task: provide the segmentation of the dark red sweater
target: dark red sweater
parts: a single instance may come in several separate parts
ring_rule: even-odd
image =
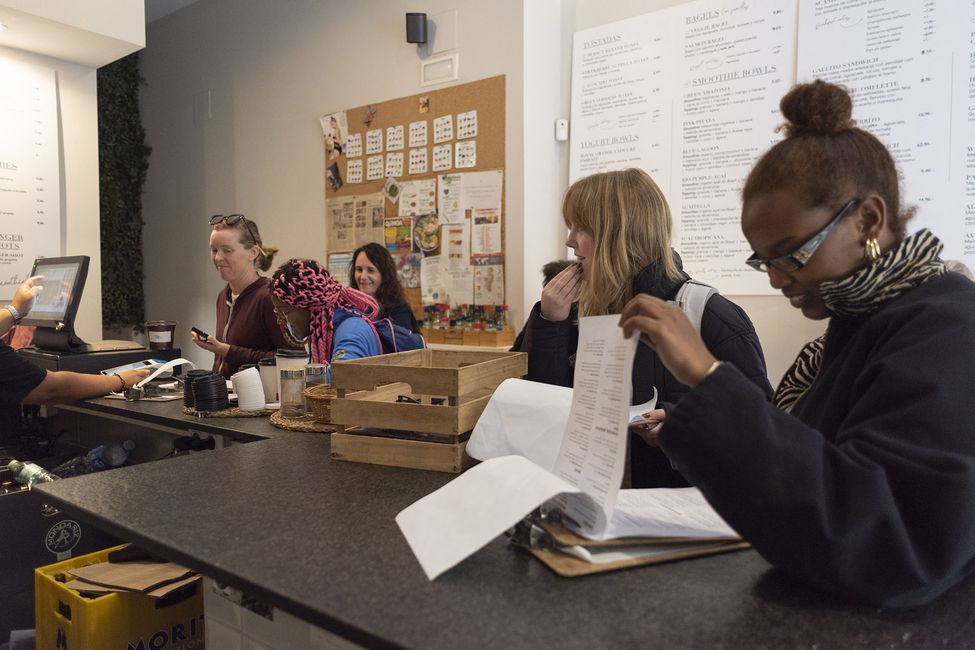
[[[287,344],[274,316],[273,306],[268,288],[269,278],[261,277],[242,291],[231,308],[230,301],[231,292],[228,284],[218,295],[216,303],[217,325],[213,335],[219,340],[231,344],[227,357],[215,356],[213,371],[228,378],[244,364],[256,363],[263,357],[273,356],[278,347],[292,347]]]

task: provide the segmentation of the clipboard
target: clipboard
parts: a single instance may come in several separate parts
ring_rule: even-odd
[[[531,518],[518,523],[511,539],[512,544],[526,549],[557,574],[564,577],[573,577],[619,570],[634,567],[669,562],[746,549],[751,547],[749,543],[737,538],[716,538],[634,537],[597,541],[578,536],[560,522],[549,519]],[[640,556],[613,560],[591,562],[573,554],[573,546],[591,550],[639,549]]]

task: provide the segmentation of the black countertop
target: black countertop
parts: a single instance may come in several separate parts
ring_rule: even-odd
[[[574,579],[560,578],[527,554],[509,547],[501,537],[433,582],[427,580],[395,523],[396,513],[451,479],[452,475],[330,460],[328,435],[279,432],[262,419],[223,420],[219,427],[241,427],[255,435],[264,425],[272,439],[36,486],[44,500],[72,512],[111,533],[258,596],[303,619],[363,644],[439,648],[474,647],[723,647],[958,647],[975,643],[975,580],[967,581],[930,606],[908,610],[893,610],[851,605],[799,585],[772,569],[754,550]],[[89,412],[138,411],[143,420],[180,427],[182,415],[162,404],[113,405],[97,400],[75,407]]]

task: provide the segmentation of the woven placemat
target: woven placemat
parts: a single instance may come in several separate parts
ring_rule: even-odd
[[[237,407],[216,411],[199,411],[193,407],[183,406],[183,413],[190,416],[208,418],[233,418],[256,417],[265,417],[276,412],[274,409],[264,409],[256,411],[242,411]]]
[[[286,418],[282,417],[280,411],[274,411],[270,417],[270,423],[275,426],[282,429],[292,431],[329,433],[335,430],[334,425],[316,422],[313,417],[307,416],[300,418]]]

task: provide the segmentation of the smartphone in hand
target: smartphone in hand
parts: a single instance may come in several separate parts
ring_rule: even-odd
[[[197,334],[198,337],[204,341],[207,341],[209,337],[209,334],[203,331],[196,327],[191,327],[191,331]]]

